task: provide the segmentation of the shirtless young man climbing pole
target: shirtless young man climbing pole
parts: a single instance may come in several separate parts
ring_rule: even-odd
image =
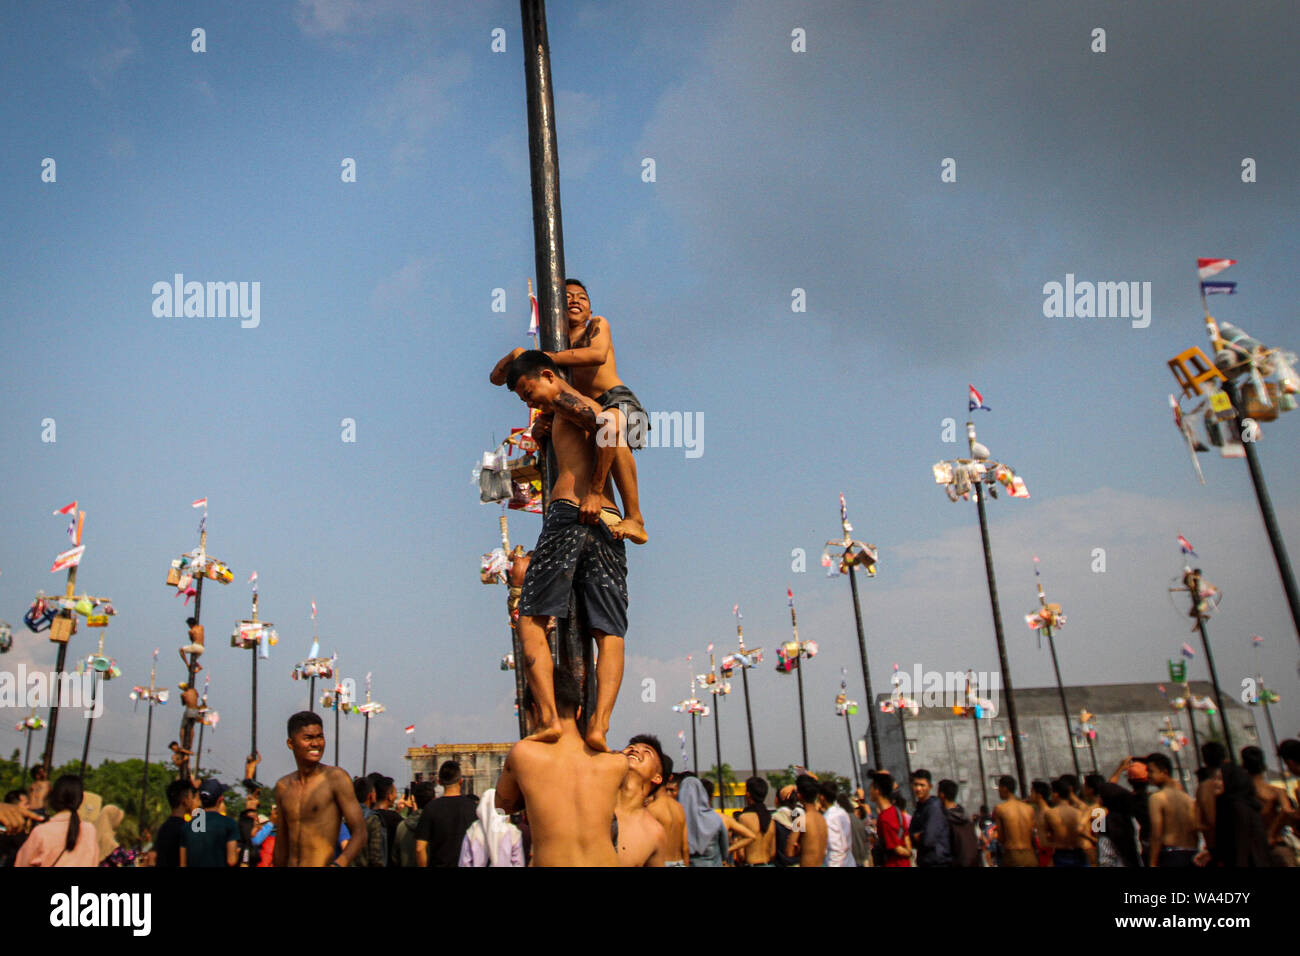
[[[605,410],[617,407],[623,416],[617,434],[611,428],[600,433],[598,440],[608,442],[613,435],[619,435],[611,475],[622,499],[625,515],[613,527],[616,537],[642,544],[648,540],[639,501],[639,492],[633,450],[644,447],[648,416],[639,401],[618,375],[609,322],[603,316],[592,316],[589,297],[583,282],[568,278],[566,286],[570,349],[545,353],[557,367],[570,369],[573,388]],[[509,364],[526,351],[517,347],[501,359],[490,374],[492,385],[505,384]],[[555,408],[557,413],[580,425],[568,407]]]
[[[576,589],[585,609],[588,626],[597,646],[597,701],[588,724],[586,742],[596,750],[609,750],[605,739],[622,678],[627,612],[626,563],[625,545],[600,518],[602,511],[613,510],[609,473],[616,447],[603,446],[567,417],[557,416],[552,426],[551,441],[557,472],[542,529],[525,573],[520,596],[518,626],[528,684],[536,698],[540,713],[540,726],[534,737],[540,741],[556,741],[562,733],[553,690],[553,664],[545,630],[550,617],[567,618],[570,593]],[[617,409],[601,410],[595,402],[579,394],[560,377],[554,364],[543,352],[529,351],[514,360],[507,371],[507,386],[531,407],[547,412],[564,407],[593,425],[620,416]]]
[[[273,851],[273,865],[277,867],[301,867],[346,866],[367,847],[364,839],[350,839],[347,848],[335,859],[341,822],[346,821],[350,834],[366,834],[366,824],[361,808],[356,799],[352,780],[343,769],[320,764],[325,745],[325,736],[320,717],[310,712],[298,712],[288,720],[288,743],[298,768],[275,784],[275,799],[280,811],[280,828]]]

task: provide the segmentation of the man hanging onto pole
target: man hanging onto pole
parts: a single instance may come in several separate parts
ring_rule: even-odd
[[[553,420],[550,439],[556,460],[556,476],[543,526],[524,579],[519,606],[519,630],[527,678],[540,712],[539,728],[531,739],[554,742],[562,733],[553,690],[553,665],[545,631],[550,617],[567,618],[570,592],[576,588],[597,650],[597,702],[588,724],[586,743],[596,751],[608,751],[606,736],[622,678],[627,617],[626,556],[621,536],[608,525],[617,518],[609,475],[618,445],[596,441],[594,435],[599,429],[622,425],[618,409],[602,410],[596,402],[578,393],[559,376],[557,367],[545,353],[529,350],[512,361],[507,370],[506,385],[528,405],[546,413],[566,409]],[[585,430],[566,416],[575,415],[585,423]]]
[[[570,349],[545,353],[557,367],[570,369],[574,389],[604,409],[617,407],[622,415],[624,432],[612,466],[612,475],[622,501],[625,515],[614,528],[615,536],[643,545],[648,540],[640,507],[636,467],[632,452],[645,446],[648,416],[633,392],[622,381],[618,374],[609,323],[603,316],[592,316],[589,297],[583,282],[571,278],[566,280]],[[489,377],[493,385],[505,384],[508,366],[526,350],[517,347],[497,363]],[[566,407],[558,407],[555,411],[578,424],[582,424]]]

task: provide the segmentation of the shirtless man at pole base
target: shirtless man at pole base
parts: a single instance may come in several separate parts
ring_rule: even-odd
[[[689,867],[689,836],[686,825],[685,812],[676,796],[676,779],[672,774],[673,763],[671,758],[662,754],[665,783],[653,792],[646,809],[665,828],[667,852],[663,865],[667,867]]]
[[[600,518],[602,510],[613,510],[608,476],[615,448],[599,446],[586,431],[564,417],[555,418],[550,439],[558,468],[541,532],[526,571],[520,595],[518,628],[528,683],[540,711],[535,741],[556,742],[562,733],[552,685],[553,662],[545,631],[550,618],[567,618],[570,593],[575,590],[585,609],[589,627],[597,649],[597,701],[587,727],[586,742],[596,750],[609,750],[605,739],[622,678],[627,614],[626,560],[625,545]],[[528,351],[511,362],[505,384],[531,407],[547,412],[561,406],[570,407],[594,428],[600,419],[620,415],[616,409],[602,411],[595,402],[579,394],[560,377],[553,362],[541,351]]]
[[[612,467],[613,478],[623,502],[625,515],[614,527],[615,535],[643,545],[648,540],[640,507],[636,470],[632,450],[644,447],[648,416],[639,401],[618,375],[608,320],[601,316],[592,316],[589,297],[583,282],[568,278],[566,286],[570,349],[544,353],[557,367],[570,369],[573,388],[603,409],[618,408],[621,413],[618,432],[612,427],[602,429],[597,441],[618,445]],[[516,348],[501,359],[489,374],[493,385],[506,384],[508,366],[527,350]],[[570,409],[562,406],[553,410],[575,422]]]
[[[349,839],[347,848],[336,858],[341,822],[345,822],[352,836],[366,833],[365,818],[355,796],[352,780],[344,769],[320,764],[325,746],[325,735],[320,717],[310,712],[298,712],[289,719],[287,745],[293,753],[297,767],[296,771],[280,779],[275,786],[275,799],[280,811],[281,824],[273,850],[273,865],[277,867],[346,867],[367,848],[365,839]]]
[[[633,737],[623,752],[628,757],[628,769],[619,791],[616,811],[619,865],[623,867],[662,867],[670,853],[667,830],[646,807],[646,800],[663,786],[665,761],[658,738],[643,733]]]
[[[1146,758],[1150,783],[1157,788],[1149,797],[1148,802],[1151,830],[1150,867],[1191,868],[1197,853],[1197,842],[1195,822],[1195,800],[1174,784],[1172,764],[1163,753],[1155,752]]]
[[[570,672],[562,670],[554,674],[554,702],[560,727],[558,739],[547,743],[531,736],[515,743],[508,754],[496,787],[496,807],[509,814],[526,809],[531,832],[533,866],[619,866],[615,829],[615,810],[621,786],[628,774],[629,760],[624,753],[611,753],[590,747],[579,732],[577,722],[580,711],[581,689]],[[543,715],[530,687],[526,689],[524,705],[531,725],[539,721]]]
[[[993,814],[1002,848],[1002,859],[1000,865],[1004,867],[1038,867],[1038,861],[1033,842],[1035,823],[1035,811],[1033,807],[1017,798],[1015,794],[1017,781],[1009,775],[1004,775],[998,779],[998,794],[1001,801],[994,809]]]

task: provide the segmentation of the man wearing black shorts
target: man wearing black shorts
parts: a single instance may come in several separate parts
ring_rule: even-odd
[[[627,611],[625,544],[611,532],[601,512],[616,514],[609,477],[617,446],[596,441],[595,434],[603,427],[622,428],[621,412],[605,408],[568,386],[547,354],[528,350],[511,361],[505,384],[528,405],[544,412],[563,412],[554,416],[550,437],[558,469],[541,533],[525,576],[519,604],[519,628],[527,678],[540,712],[539,729],[531,738],[543,741],[556,741],[562,733],[553,690],[553,666],[545,632],[549,617],[567,618],[570,593],[576,589],[597,647],[597,704],[589,719],[586,741],[594,750],[609,751],[605,740],[622,677]]]

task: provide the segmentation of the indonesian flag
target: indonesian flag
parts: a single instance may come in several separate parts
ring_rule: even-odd
[[[1202,281],[1222,271],[1231,266],[1236,264],[1236,260],[1221,258],[1198,258],[1198,276]]]
[[[738,619],[742,618],[739,608],[739,604],[733,605],[733,613]]]
[[[793,608],[793,596],[792,589],[788,588],[787,590],[788,600],[788,606]]]
[[[1257,647],[1263,645],[1263,638],[1258,635],[1252,635],[1252,645]]]
[[[714,644],[710,643],[706,649],[708,653],[712,654],[714,650]]]
[[[75,514],[77,508],[78,502],[74,500],[74,501],[60,509],[57,510],[51,513],[55,515],[71,514]]]
[[[529,290],[530,310],[530,317],[529,336],[537,336],[539,332],[539,308],[538,301],[532,290],[530,282]]]
[[[77,566],[79,564],[86,546],[82,545],[63,552],[57,556],[50,570],[52,572],[56,572]]]
[[[1180,534],[1178,536],[1178,540],[1182,553],[1198,557],[1193,549],[1191,545],[1185,537]]]
[[[1188,644],[1184,643],[1182,646],[1182,655],[1189,660],[1193,659],[1195,655],[1194,649]]]
[[[982,410],[992,411],[991,409],[983,403],[982,395],[975,389],[973,385],[968,385],[969,391],[969,411]]]
[[[208,499],[204,496],[203,498],[197,499],[192,502],[192,508],[202,508],[206,509],[208,503]]]
[[[317,608],[316,603],[313,598],[311,602],[311,616],[314,621],[317,614]]]
[[[404,732],[407,734],[413,734],[415,731],[415,725],[411,724],[404,728]]]

